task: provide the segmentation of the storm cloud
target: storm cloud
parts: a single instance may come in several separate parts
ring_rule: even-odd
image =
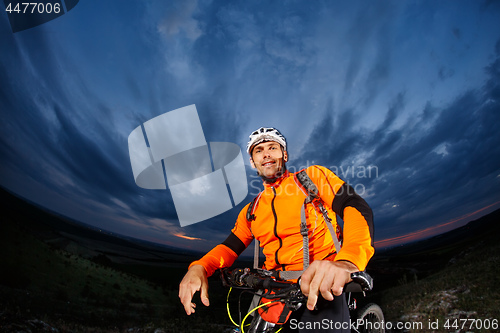
[[[357,189],[374,209],[377,241],[406,235],[454,220],[453,228],[475,216],[473,212],[500,207],[500,137],[497,129],[500,122],[500,30],[498,2],[411,2],[392,1],[363,3],[271,2],[180,1],[112,4],[89,1],[82,2],[66,15],[34,28],[13,34],[5,14],[0,19],[1,54],[0,59],[0,163],[0,185],[30,201],[76,220],[117,233],[183,248],[207,249],[225,239],[240,209],[258,192],[260,180],[247,164],[248,198],[231,210],[201,223],[181,229],[169,190],[145,190],[135,184],[128,155],[127,136],[138,126],[163,113],[195,103],[207,142],[234,142],[244,149],[249,133],[262,126],[276,126],[289,139],[290,169],[297,170],[317,163],[332,169]]]

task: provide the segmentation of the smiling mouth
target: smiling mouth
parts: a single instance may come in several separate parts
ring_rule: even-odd
[[[266,167],[271,166],[277,163],[274,161],[269,161],[264,163],[263,162],[262,167]]]

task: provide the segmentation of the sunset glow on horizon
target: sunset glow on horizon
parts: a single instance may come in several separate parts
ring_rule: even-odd
[[[498,201],[493,204],[489,205],[471,213],[462,216],[456,219],[431,227],[420,230],[400,236],[385,239],[375,242],[375,248],[385,248],[403,244],[420,240],[434,236],[451,230],[462,226],[462,225],[456,226],[452,228],[444,228],[454,225],[459,222],[485,211],[486,210],[499,204],[500,204],[500,201]],[[467,221],[464,225],[471,221]]]

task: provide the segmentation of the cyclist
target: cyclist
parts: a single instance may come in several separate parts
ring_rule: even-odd
[[[192,301],[193,295],[199,290],[202,303],[209,306],[207,277],[212,275],[217,268],[230,267],[236,259],[251,242],[255,238],[259,240],[265,256],[264,268],[268,270],[289,271],[299,271],[303,268],[302,243],[302,236],[300,232],[301,210],[306,195],[294,176],[286,167],[288,156],[286,139],[277,129],[263,127],[251,133],[247,147],[251,164],[263,181],[264,189],[253,203],[249,203],[239,214],[235,226],[225,241],[211,250],[199,260],[192,263],[180,284],[179,297],[188,315],[195,313],[195,305]],[[325,319],[335,322],[349,322],[349,314],[345,298],[342,294],[343,286],[349,282],[351,273],[364,269],[374,252],[373,243],[373,222],[372,211],[366,202],[347,184],[325,167],[314,165],[304,170],[317,187],[319,196],[326,209],[334,227],[336,227],[336,213],[344,220],[343,240],[342,249],[336,249],[334,240],[322,215],[313,204],[306,205],[305,215],[308,229],[310,266],[301,274],[301,288],[303,293],[308,296],[307,309],[303,307],[291,315],[296,318],[296,323],[303,322],[299,327],[308,328],[312,325]],[[248,219],[248,209],[251,204],[252,218]]]

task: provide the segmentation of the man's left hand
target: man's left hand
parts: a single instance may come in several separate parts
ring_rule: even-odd
[[[344,285],[351,281],[351,273],[359,271],[357,267],[353,263],[346,261],[335,261],[315,260],[311,264],[301,276],[301,289],[304,295],[308,296],[307,307],[309,310],[313,310],[316,304],[320,292],[324,299],[331,301],[333,300],[334,296],[340,296],[342,293]]]

